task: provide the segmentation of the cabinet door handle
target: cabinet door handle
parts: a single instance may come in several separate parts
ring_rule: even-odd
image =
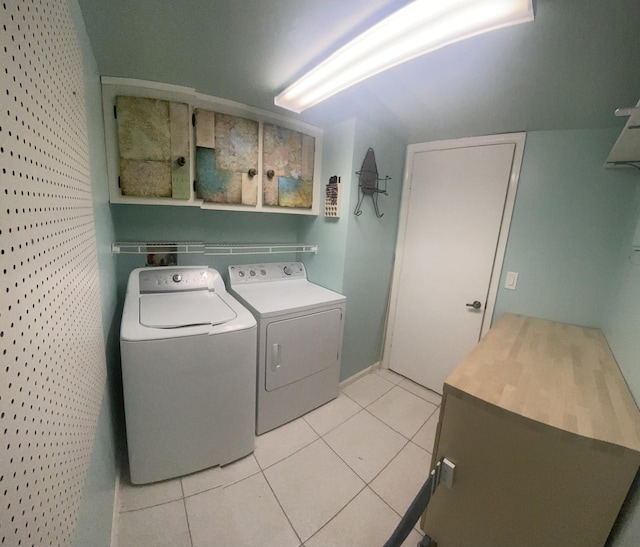
[[[281,346],[277,343],[273,343],[271,350],[271,370],[274,371],[280,367],[281,363]]]
[[[177,162],[178,166],[182,167],[183,166],[186,164],[186,160],[185,157],[181,156],[177,158]]]
[[[254,168],[250,168],[248,171],[248,176],[251,178],[255,177],[257,174],[257,170]]]
[[[269,170],[268,170],[266,174],[267,174],[267,177],[270,181],[275,175],[275,171],[271,169]]]
[[[466,306],[469,307],[476,309],[476,310],[481,308],[482,306],[481,302],[477,300],[472,303],[467,303]]]

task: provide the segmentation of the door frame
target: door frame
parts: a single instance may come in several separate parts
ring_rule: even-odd
[[[399,287],[398,281],[401,276],[408,217],[415,154],[424,152],[513,143],[515,147],[503,213],[490,280],[486,306],[484,312],[480,335],[481,339],[490,328],[495,306],[516,195],[526,138],[526,132],[514,133],[446,140],[412,144],[407,146],[399,223],[389,301],[389,310],[385,332],[384,349],[382,363],[382,368],[388,368],[396,316]]]

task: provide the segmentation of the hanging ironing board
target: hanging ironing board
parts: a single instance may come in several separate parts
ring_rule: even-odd
[[[361,205],[366,195],[371,195],[376,216],[380,219],[384,214],[380,213],[377,200],[380,193],[387,195],[386,182],[391,179],[388,175],[383,178],[379,178],[375,157],[374,150],[369,148],[366,154],[360,171],[355,173],[359,176],[359,198],[354,213],[356,217],[362,215]],[[384,188],[379,187],[379,182],[384,182]]]

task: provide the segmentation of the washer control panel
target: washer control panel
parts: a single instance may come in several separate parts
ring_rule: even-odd
[[[194,269],[158,267],[159,268],[145,269],[139,273],[139,281],[140,293],[150,293],[165,292],[186,291],[207,289],[211,287],[213,277],[207,268],[198,269]]]
[[[229,266],[228,270],[230,285],[286,280],[291,279],[307,279],[306,272],[303,262],[284,262],[280,263],[254,264]]]

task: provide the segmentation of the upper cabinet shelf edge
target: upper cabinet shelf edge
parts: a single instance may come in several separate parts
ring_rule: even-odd
[[[640,165],[640,100],[634,109],[632,109],[628,119],[616,142],[613,147],[606,161],[607,167],[613,167],[624,166],[630,164]]]

